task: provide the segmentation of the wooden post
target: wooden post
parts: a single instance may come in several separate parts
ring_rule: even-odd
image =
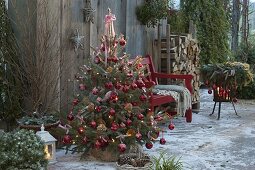
[[[171,61],[170,50],[170,24],[167,24],[166,27],[166,41],[167,55],[167,69],[166,67],[167,71],[166,70],[167,74],[170,74],[171,72],[171,63],[170,59]],[[171,83],[170,82],[169,78],[167,81],[167,84]]]
[[[156,62],[155,67],[156,65],[156,70],[159,72],[161,72],[161,26],[162,25],[158,24],[158,45],[157,43],[158,51],[158,56],[156,58]]]

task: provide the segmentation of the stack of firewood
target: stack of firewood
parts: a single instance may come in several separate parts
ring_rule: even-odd
[[[161,72],[171,73],[178,74],[189,74],[193,75],[193,81],[192,83],[193,87],[192,104],[195,104],[200,102],[199,90],[200,84],[199,60],[199,55],[200,51],[197,40],[192,38],[191,34],[181,34],[177,35],[171,34],[170,36],[170,71],[166,70],[167,66],[167,58],[169,54],[167,54],[167,47],[166,42],[167,42],[166,38],[162,38],[161,41],[161,52],[160,56],[161,60]]]

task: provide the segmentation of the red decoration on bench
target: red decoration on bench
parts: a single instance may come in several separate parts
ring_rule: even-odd
[[[193,76],[191,75],[183,75],[171,74],[161,73],[155,72],[155,71],[151,56],[150,55],[146,55],[143,59],[142,64],[148,66],[148,71],[150,72],[149,76],[144,79],[145,86],[148,88],[156,84],[158,84],[158,78],[169,79],[178,79],[185,80],[185,86],[190,92],[192,95],[192,87],[191,83]],[[171,96],[159,95],[155,94],[151,94],[150,103],[150,108],[153,112],[156,106],[160,106],[160,105],[172,102],[175,102],[175,99]],[[192,120],[192,110],[191,108],[187,110],[185,114],[186,120],[186,122],[191,122]],[[173,115],[178,113],[174,112],[170,114]]]

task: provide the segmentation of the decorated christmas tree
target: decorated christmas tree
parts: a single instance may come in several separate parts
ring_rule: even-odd
[[[70,149],[74,152],[86,152],[92,149],[103,149],[107,148],[118,149],[120,153],[124,152],[132,145],[137,143],[145,146],[149,149],[153,147],[153,142],[159,135],[160,130],[157,126],[157,121],[162,118],[158,115],[154,115],[149,108],[149,96],[151,90],[145,87],[145,83],[143,78],[147,76],[146,67],[141,63],[142,59],[140,56],[130,60],[129,55],[123,52],[127,43],[123,35],[117,36],[114,31],[113,21],[116,19],[109,9],[109,13],[105,17],[105,33],[101,39],[101,47],[93,50],[93,54],[86,63],[86,64],[80,67],[81,72],[76,75],[78,88],[78,92],[73,101],[71,110],[67,115],[67,124],[62,127],[66,129],[66,133],[63,137],[63,143]],[[162,137],[159,142],[164,145],[166,140]]]

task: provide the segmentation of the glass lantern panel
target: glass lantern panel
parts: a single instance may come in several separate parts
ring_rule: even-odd
[[[50,160],[51,158],[52,160],[53,152],[53,145],[51,144],[47,144],[49,145],[45,145],[45,147],[46,159]]]

